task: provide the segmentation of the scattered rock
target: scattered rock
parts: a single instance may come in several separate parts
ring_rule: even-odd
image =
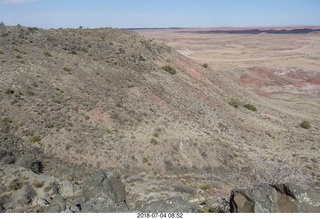
[[[79,194],[80,192],[80,186],[75,183],[75,182],[68,180],[64,180],[59,183],[59,190],[60,194],[64,197],[73,197]]]
[[[36,193],[33,189],[33,188],[29,186],[25,186],[13,193],[12,198],[12,203],[14,203],[14,206],[19,207],[23,207],[31,204],[33,199],[36,195]]]
[[[306,213],[311,212],[320,212],[320,193],[313,191],[306,191],[299,187],[294,185],[286,184],[280,184],[282,185],[266,186],[262,186],[254,189],[244,190],[236,190],[232,192],[230,200],[230,206],[231,212],[244,213],[248,213],[252,212],[259,213],[271,213],[275,212],[279,213],[283,212],[287,213],[296,212],[302,212]]]
[[[66,203],[63,197],[61,196],[63,195],[57,194],[52,200],[51,204],[49,205],[59,205],[61,210],[62,211],[66,210]]]
[[[82,212],[125,212],[129,210],[126,204],[126,193],[124,184],[121,181],[119,175],[113,172],[107,172],[103,170],[99,169],[94,172],[90,178],[86,181],[83,188],[85,197],[89,199],[86,201],[82,207]]]
[[[56,204],[52,205],[50,205],[44,209],[44,213],[59,213],[61,212],[61,208],[60,205]]]
[[[37,174],[41,174],[43,171],[43,167],[44,169],[42,162],[37,160],[38,161],[33,161],[30,165],[30,167],[31,171]]]

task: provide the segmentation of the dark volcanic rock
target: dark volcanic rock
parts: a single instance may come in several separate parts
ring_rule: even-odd
[[[84,194],[87,200],[83,205],[81,211],[84,212],[126,212],[129,210],[126,204],[126,193],[124,184],[121,181],[119,175],[113,172],[108,172],[100,169],[93,173],[93,174],[85,183],[83,188]]]
[[[230,200],[230,204],[231,212],[240,213],[260,213],[283,212],[289,213],[292,212],[320,212],[320,193],[313,191],[307,191],[297,186],[288,184],[282,184],[280,185],[269,186],[259,187],[254,189],[244,190],[237,190],[233,191]]]

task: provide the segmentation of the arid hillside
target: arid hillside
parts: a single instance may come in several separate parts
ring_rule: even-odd
[[[243,86],[212,66],[207,68],[179,53],[167,45],[142,37],[137,33],[125,30],[107,28],[103,29],[55,29],[45,30],[36,28],[0,26],[0,148],[5,156],[0,156],[2,164],[26,167],[30,159],[41,162],[41,171],[46,175],[71,178],[81,183],[92,169],[99,168],[118,172],[126,186],[128,207],[138,207],[138,201],[160,200],[170,197],[181,196],[195,203],[206,201],[209,207],[218,198],[227,194],[230,188],[252,185],[256,183],[266,183],[270,180],[300,183],[305,186],[320,182],[319,144],[320,140],[319,92],[299,102],[290,96],[285,100],[269,98]],[[253,68],[249,70],[263,77],[265,69]],[[314,79],[314,86],[319,86],[318,79]],[[249,80],[241,79],[245,85]]]

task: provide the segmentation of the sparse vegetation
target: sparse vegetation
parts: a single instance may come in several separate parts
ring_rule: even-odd
[[[236,99],[233,99],[233,98],[228,102],[229,104],[230,105],[236,108],[239,108],[240,104],[240,101]]]
[[[147,157],[144,157],[143,159],[143,163],[148,163],[149,161]]]
[[[13,122],[11,118],[7,117],[4,117],[2,120],[2,121],[4,124],[8,124]]]
[[[12,88],[7,88],[9,89],[6,89],[5,93],[9,95],[11,95],[15,93],[14,90],[10,89]]]
[[[27,93],[29,96],[34,96],[36,94],[32,91],[34,90],[29,89],[28,88]]]
[[[168,65],[165,66],[163,66],[162,69],[167,72],[171,74],[171,75],[175,75],[176,73],[175,67],[174,69],[172,66]]]
[[[250,104],[245,104],[244,107],[249,110],[253,111],[257,111],[257,109],[254,105]]]
[[[11,183],[10,183],[8,187],[9,191],[12,191],[19,190],[22,186],[18,179],[13,180]]]
[[[70,72],[71,70],[71,68],[65,66],[63,69],[65,70],[63,71]]]
[[[31,143],[36,143],[41,141],[41,137],[39,136],[33,136],[31,140],[33,142]]]
[[[309,121],[306,120],[302,121],[299,125],[299,127],[306,129],[310,129],[311,127],[311,125]]]
[[[44,55],[48,57],[52,57],[52,55],[49,51],[45,51],[44,54]]]
[[[157,145],[158,143],[156,139],[154,138],[152,138],[151,141],[152,144]]]
[[[208,64],[206,63],[204,63],[203,66],[204,68],[208,68]]]

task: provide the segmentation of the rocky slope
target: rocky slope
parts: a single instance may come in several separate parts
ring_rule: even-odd
[[[8,166],[25,168],[37,174],[42,174],[58,178],[47,181],[41,178],[44,184],[65,179],[71,179],[81,185],[86,185],[85,179],[98,168],[119,173],[122,181],[126,186],[126,206],[132,210],[160,200],[166,200],[180,196],[192,202],[198,209],[206,211],[221,197],[225,196],[239,182],[248,185],[257,183],[254,170],[260,173],[266,173],[279,181],[298,181],[305,185],[318,182],[319,176],[319,118],[313,116],[310,130],[303,129],[298,125],[304,118],[300,111],[295,115],[274,108],[266,107],[266,100],[224,78],[222,74],[206,68],[177,53],[170,47],[142,37],[131,31],[112,29],[57,29],[44,30],[36,28],[0,26],[0,156],[3,173],[1,196],[12,202],[16,190],[9,187],[11,182],[24,179],[22,175],[6,173]],[[255,104],[257,112],[245,109],[244,104]],[[30,186],[33,181],[31,176],[23,185]],[[16,205],[10,205],[3,208],[14,211]],[[262,183],[267,183],[269,178],[261,175]],[[279,164],[285,172],[274,171]],[[30,191],[23,191],[36,197],[28,188],[22,187]],[[59,204],[51,208],[63,210]],[[111,206],[110,211],[116,210]]]

